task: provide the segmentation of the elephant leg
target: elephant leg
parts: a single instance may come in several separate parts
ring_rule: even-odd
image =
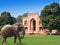
[[[4,39],[3,37],[2,43],[4,43]]]
[[[16,33],[16,37],[18,38],[19,42],[20,44],[21,42],[21,38],[19,34],[20,33]]]
[[[18,36],[17,37],[19,41],[20,44],[21,42],[21,38],[22,37]]]
[[[16,43],[16,41],[17,37],[15,35],[14,37],[14,43]]]
[[[2,43],[5,43],[3,42],[7,43],[6,38],[3,38]]]

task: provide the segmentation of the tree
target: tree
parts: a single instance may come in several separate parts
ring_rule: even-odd
[[[27,17],[28,15],[28,13],[24,13],[23,15],[19,15],[17,18],[17,22],[20,23],[22,23],[22,17]]]
[[[25,13],[21,16],[26,17],[28,16],[28,13]]]
[[[51,7],[51,11],[53,15],[58,15],[60,10],[58,9],[60,8],[58,3],[53,2],[50,6]]]
[[[20,14],[17,18],[17,22],[20,23],[22,23],[22,16]]]
[[[1,16],[7,17],[5,16],[11,17],[10,13],[5,11],[1,13]]]
[[[60,9],[59,11],[60,7],[59,4],[54,2],[52,4],[45,6],[43,10],[41,12],[41,16],[40,17],[42,21],[43,27],[45,28],[49,28],[50,30],[53,29],[60,29]]]
[[[14,17],[10,16],[12,15],[8,12],[5,11],[1,13],[0,20],[0,28],[4,25],[8,24],[12,24],[16,23],[16,19]]]

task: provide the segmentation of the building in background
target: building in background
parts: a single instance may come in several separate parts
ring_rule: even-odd
[[[28,16],[27,17],[23,17],[23,21],[22,19],[23,23],[23,24],[25,28],[25,33],[28,34],[38,34],[41,29],[42,31],[42,25],[41,21],[39,17],[39,14],[37,13],[28,13]]]

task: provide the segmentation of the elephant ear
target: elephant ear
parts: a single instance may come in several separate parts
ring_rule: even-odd
[[[13,26],[16,32],[17,30],[18,32],[18,23],[14,23],[16,24],[13,24]]]
[[[19,31],[21,39],[23,39],[25,35],[25,28],[23,26],[22,29],[20,32]]]

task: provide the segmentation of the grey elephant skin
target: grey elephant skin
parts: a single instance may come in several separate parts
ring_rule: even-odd
[[[21,43],[21,39],[23,39],[25,34],[24,26],[21,24],[17,23],[12,25],[7,24],[9,25],[4,25],[1,30],[0,33],[1,34],[3,39],[2,42],[3,44],[4,42],[7,43],[6,39],[9,37],[15,36],[14,37],[14,43],[16,43],[16,39],[18,38],[20,44]],[[23,36],[21,37],[19,32],[23,32],[22,33]]]

